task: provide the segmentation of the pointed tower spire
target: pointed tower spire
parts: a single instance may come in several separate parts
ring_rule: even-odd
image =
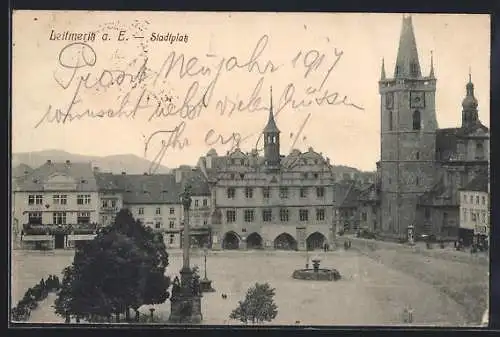
[[[263,131],[264,139],[264,155],[265,161],[267,168],[271,170],[275,170],[279,169],[280,165],[280,132],[278,128],[274,119],[272,99],[272,86],[270,92],[270,100],[269,115],[267,124]]]
[[[273,106],[272,97],[273,99],[272,95],[273,97],[272,92],[272,86],[270,86],[270,112],[271,114],[273,110]]]
[[[421,73],[415,36],[413,31],[412,18],[408,15],[404,15],[398,50],[394,76],[396,78],[409,78],[407,77],[416,78],[421,77]]]
[[[381,76],[381,80],[385,80],[386,79],[385,64],[384,58],[382,58]]]
[[[431,51],[431,58],[430,73],[429,77],[432,78],[434,78],[434,71],[433,56],[433,51]]]
[[[263,131],[265,133],[278,133],[280,132],[278,128],[277,127],[274,117],[273,109],[272,96],[272,86],[270,89],[270,102],[269,113],[268,122],[266,126]]]

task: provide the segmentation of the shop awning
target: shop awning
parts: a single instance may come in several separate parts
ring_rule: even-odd
[[[69,241],[85,241],[92,240],[97,236],[94,234],[85,234],[87,235],[81,234],[83,235],[68,235],[68,237],[67,237]]]
[[[49,235],[25,235],[22,237],[22,241],[51,241],[53,240],[53,236]]]

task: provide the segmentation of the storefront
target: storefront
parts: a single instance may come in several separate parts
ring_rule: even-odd
[[[21,244],[23,249],[30,250],[50,250],[54,249],[54,236],[50,235],[22,235],[21,240]]]
[[[73,234],[74,235],[68,235],[67,237],[67,241],[66,248],[78,248],[83,244],[86,242],[93,240],[96,236],[96,234],[81,234],[77,235]]]

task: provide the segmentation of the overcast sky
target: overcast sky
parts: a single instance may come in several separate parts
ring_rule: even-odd
[[[385,58],[387,76],[392,78],[402,23],[402,14],[332,14],[184,13],[38,12],[15,12],[13,22],[13,44],[12,147],[14,152],[56,149],[87,155],[135,154],[153,160],[160,150],[163,139],[169,148],[160,163],[169,167],[194,163],[212,147],[222,154],[234,145],[233,138],[249,137],[239,145],[245,153],[255,147],[257,135],[266,125],[271,85],[275,110],[280,110],[276,119],[281,133],[281,153],[288,154],[292,147],[305,151],[310,147],[328,157],[332,164],[353,166],[363,170],[373,170],[380,155],[380,97],[378,91],[382,58]],[[488,15],[420,15],[412,14],[422,73],[428,75],[430,67],[430,55],[433,50],[435,73],[437,79],[436,112],[440,128],[459,126],[461,119],[461,105],[470,68],[479,105],[479,117],[489,127],[489,98],[490,20]],[[105,72],[100,85],[93,85],[105,70],[121,70],[136,75],[146,59],[147,77],[132,87],[128,75],[121,85],[109,84],[110,74]],[[134,118],[105,117],[73,119],[88,110],[98,110],[130,111],[139,104]],[[66,31],[78,33],[95,32],[95,40],[82,44],[68,45],[72,41],[49,40]],[[254,68],[234,66],[248,63],[254,50],[254,59],[263,71],[266,62],[272,62],[276,70],[262,75]],[[180,61],[166,77],[173,51],[176,58],[184,54],[188,75],[180,76]],[[182,40],[171,43],[150,40],[151,34],[180,36]],[[186,109],[179,110],[198,82],[198,88],[189,104],[198,108],[186,116]],[[330,105],[320,98],[327,89],[330,94],[337,92],[336,105]],[[231,101],[240,101],[240,108],[230,113]],[[252,93],[261,80],[261,91],[251,100]],[[166,116],[154,115],[158,105],[162,108]],[[210,84],[204,104],[197,104]],[[282,97],[288,87],[288,98],[294,98],[295,104]],[[167,131],[173,130],[180,131],[176,140]],[[74,103],[66,120],[62,122],[74,97]],[[121,37],[127,40],[117,41],[121,30],[127,31]],[[53,120],[59,108],[59,124]],[[311,103],[306,107],[298,103],[303,100]],[[219,133],[226,144],[217,141]],[[81,68],[73,69],[78,61]],[[107,32],[109,40],[102,41]],[[313,93],[308,87],[318,89]]]

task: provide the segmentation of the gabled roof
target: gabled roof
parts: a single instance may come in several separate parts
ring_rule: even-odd
[[[446,160],[450,159],[451,156],[457,152],[457,144],[460,139],[466,138],[470,136],[474,133],[479,129],[480,129],[486,132],[490,130],[479,121],[470,127],[464,128],[461,127],[457,128],[450,128],[440,129],[436,130],[436,153],[437,159]]]
[[[187,185],[190,185],[191,189],[192,196],[210,196],[211,194],[208,182],[202,171],[199,169],[197,169],[192,171],[185,175],[185,177],[181,183],[178,190],[182,193]]]
[[[97,184],[91,164],[78,162],[73,163],[69,162],[69,163],[46,162],[45,164],[35,169],[29,174],[24,177],[19,179],[17,183],[17,189],[21,191],[44,191],[44,184],[48,181],[50,177],[56,174],[59,174],[67,176],[75,180],[76,186],[75,192],[83,191],[88,192],[93,191],[97,191]]]
[[[360,193],[358,197],[358,200],[367,201],[377,201],[379,198],[377,191],[377,187],[374,182],[369,184],[365,185],[361,187]]]
[[[171,174],[139,175],[115,175],[114,177],[115,181],[123,193],[123,202],[126,204],[180,204],[180,193],[181,195],[180,185],[176,183],[175,175]]]
[[[488,192],[488,183],[489,183],[487,174],[480,174],[469,182],[465,187],[460,190],[467,191]]]
[[[357,207],[359,203],[358,201],[361,191],[357,188],[356,188],[354,184],[351,184],[350,188],[344,200],[341,205],[341,208],[348,208]]]
[[[352,187],[353,184],[349,182],[338,182],[340,183],[335,183],[333,186],[333,206],[334,208],[338,208],[342,207],[345,200]]]
[[[100,191],[113,191],[120,190],[120,187],[117,182],[117,175],[111,174],[113,173],[100,172],[96,172],[95,175],[96,180],[99,192]]]

